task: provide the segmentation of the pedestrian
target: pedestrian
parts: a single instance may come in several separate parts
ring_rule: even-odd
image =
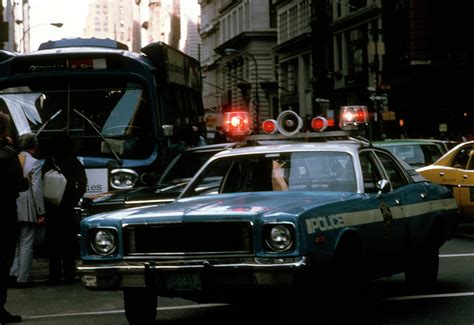
[[[207,145],[207,142],[203,135],[199,126],[199,123],[194,123],[187,127],[183,130],[184,132],[184,141],[186,145],[188,148],[192,147],[196,147],[200,146]]]
[[[30,133],[19,136],[18,143],[20,151],[19,157],[23,168],[23,173],[29,180],[30,186],[26,191],[20,192],[17,202],[17,209],[20,231],[14,260],[10,271],[10,275],[14,280],[12,287],[22,288],[31,287],[36,284],[30,280],[30,273],[33,260],[33,246],[38,225],[44,223],[45,210],[43,196],[42,167],[42,162],[34,157],[38,155],[38,140],[35,134]]]
[[[23,175],[20,161],[17,153],[8,143],[8,132],[10,125],[9,116],[0,111],[0,206],[2,210],[0,217],[0,323],[14,323],[22,321],[22,317],[18,315],[11,315],[5,308],[6,301],[9,282],[9,273],[15,253],[15,250],[18,237],[17,198],[20,192],[26,190],[29,186],[28,181]]]
[[[78,244],[77,240],[78,228],[78,224],[74,209],[86,191],[87,179],[84,168],[74,152],[73,142],[69,136],[63,132],[51,138],[51,156],[46,159],[43,166],[43,174],[57,166],[68,181],[60,205],[54,205],[45,200],[46,212],[46,230],[45,237],[49,261],[49,269],[48,284],[53,285],[61,284],[61,278],[66,283],[71,283],[75,278],[75,261],[78,251]]]

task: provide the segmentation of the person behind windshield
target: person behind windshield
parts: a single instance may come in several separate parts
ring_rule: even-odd
[[[284,168],[286,164],[286,161],[282,160],[278,160],[274,159],[276,160],[272,160],[272,185],[273,191],[287,191],[288,189],[288,184],[286,180],[284,172]]]

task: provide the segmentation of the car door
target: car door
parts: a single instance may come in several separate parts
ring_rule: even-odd
[[[384,179],[386,179],[390,182],[391,188],[388,192],[378,195],[380,202],[379,208],[383,222],[379,225],[384,228],[378,232],[383,232],[384,236],[382,241],[386,251],[390,255],[398,255],[407,248],[408,244],[407,235],[407,217],[405,208],[417,198],[410,197],[414,195],[415,189],[409,186],[408,180],[402,170],[402,168],[392,155],[382,151],[374,150],[380,168]]]
[[[404,211],[402,207],[402,190],[395,183],[395,188],[385,193],[379,194],[379,190],[377,187],[377,182],[383,179],[390,180],[385,171],[384,164],[390,165],[390,161],[385,157],[387,154],[382,154],[380,159],[378,156],[378,150],[370,150],[364,149],[359,154],[360,161],[364,186],[364,191],[367,195],[366,206],[370,208],[371,215],[373,216],[373,222],[370,235],[371,241],[368,247],[368,252],[371,257],[380,260],[381,266],[386,265],[386,262],[394,260],[398,252],[406,246],[404,233],[405,229],[403,224],[404,220]]]
[[[469,157],[466,169],[462,170],[459,190],[460,192],[460,207],[464,216],[474,217],[474,149],[471,149],[469,153]]]
[[[430,179],[435,183],[447,186],[451,189],[456,200],[463,215],[467,215],[474,216],[473,210],[474,208],[474,169],[472,159],[474,144],[466,144],[457,150],[452,159],[447,166],[440,166],[432,171],[430,173]]]

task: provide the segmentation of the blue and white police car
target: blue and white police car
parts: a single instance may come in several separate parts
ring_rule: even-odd
[[[338,283],[350,285],[356,282],[404,272],[408,283],[424,290],[434,285],[438,275],[439,249],[455,232],[458,208],[449,189],[426,180],[388,151],[371,145],[367,140],[348,136],[340,131],[299,133],[303,121],[292,111],[283,111],[277,119],[264,121],[263,128],[269,133],[280,132],[270,137],[260,134],[247,137],[240,146],[217,153],[196,174],[177,201],[163,206],[138,207],[95,215],[82,220],[80,238],[82,262],[78,268],[84,287],[97,290],[123,290],[126,315],[130,322],[152,322],[156,317],[157,297],[181,297],[197,300],[218,300],[244,292],[251,296],[251,289],[307,287],[315,283],[320,271],[334,276]],[[356,129],[367,123],[367,108],[348,106],[341,109],[340,125],[344,129]],[[319,130],[328,124],[324,118],[315,118],[311,124]],[[239,128],[239,117],[232,122]]]

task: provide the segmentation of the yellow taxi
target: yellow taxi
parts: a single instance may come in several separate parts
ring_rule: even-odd
[[[474,141],[468,141],[458,145],[449,151],[431,165],[416,169],[420,174],[432,182],[444,185],[452,189],[453,194],[456,199],[461,212],[464,217],[474,217]]]

